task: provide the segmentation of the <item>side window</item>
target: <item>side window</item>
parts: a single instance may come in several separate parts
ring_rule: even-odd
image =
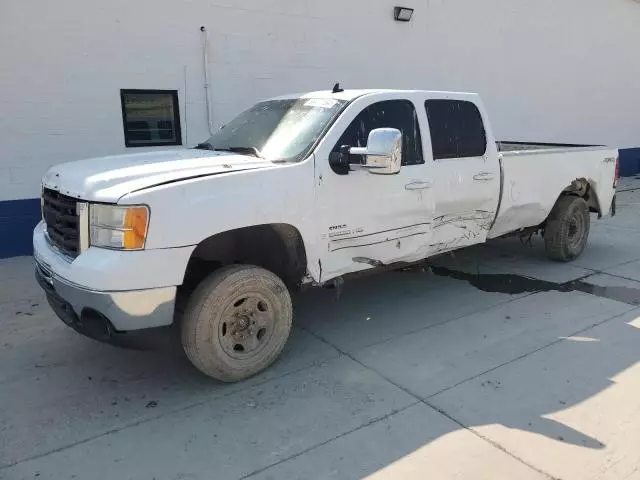
[[[486,151],[486,135],[481,115],[476,105],[468,101],[436,99],[426,101],[425,105],[430,131],[434,160],[483,156]]]
[[[415,109],[412,102],[408,100],[391,100],[378,102],[367,107],[355,118],[342,135],[332,150],[338,152],[341,145],[348,145],[354,147],[366,147],[368,136],[370,131],[377,128],[397,128],[402,132],[403,138],[402,166],[421,164],[424,163],[419,125]],[[348,171],[339,171],[339,167],[332,167],[336,173],[344,174]],[[364,164],[364,158],[359,159]]]

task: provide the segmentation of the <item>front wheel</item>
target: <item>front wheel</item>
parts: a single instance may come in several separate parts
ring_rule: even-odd
[[[545,246],[547,255],[552,260],[567,262],[577,258],[583,251],[586,246],[590,228],[590,217],[588,207],[583,198],[574,196],[561,196],[554,206],[547,220],[544,233]]]
[[[280,278],[271,272],[260,267],[244,265],[234,265],[216,271],[203,280],[190,297],[185,310],[181,327],[182,344],[187,357],[197,368],[207,375],[225,382],[236,382],[254,375],[266,368],[279,356],[288,338],[292,323],[292,308],[291,299],[287,288]]]

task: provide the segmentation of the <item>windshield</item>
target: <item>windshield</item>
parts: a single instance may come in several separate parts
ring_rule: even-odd
[[[224,126],[201,145],[214,150],[247,151],[257,151],[261,157],[270,160],[278,160],[297,161],[302,159],[327,127],[337,115],[346,101],[333,99],[307,98],[272,100],[261,102],[241,114]]]

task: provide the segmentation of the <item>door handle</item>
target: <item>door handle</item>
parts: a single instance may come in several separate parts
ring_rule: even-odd
[[[479,181],[484,181],[493,180],[496,176],[492,173],[488,172],[481,172],[473,176],[473,179]]]
[[[415,190],[426,189],[431,188],[432,184],[429,182],[417,181],[413,181],[413,182],[406,184],[405,187],[406,190]]]

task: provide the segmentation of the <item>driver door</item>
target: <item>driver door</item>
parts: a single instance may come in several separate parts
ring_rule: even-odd
[[[323,253],[320,260],[320,280],[325,281],[340,275],[376,266],[423,258],[428,250],[434,206],[432,187],[422,149],[421,124],[426,126],[426,117],[419,114],[414,102],[406,98],[395,98],[390,94],[385,97],[376,96],[374,101],[366,96],[354,101],[345,111],[316,151],[316,197],[317,213],[316,224]],[[369,132],[377,128],[396,128],[402,132],[402,165],[398,173],[387,175],[329,165],[329,153],[339,151],[341,146],[366,147]],[[366,163],[358,155],[352,155],[351,163]]]

